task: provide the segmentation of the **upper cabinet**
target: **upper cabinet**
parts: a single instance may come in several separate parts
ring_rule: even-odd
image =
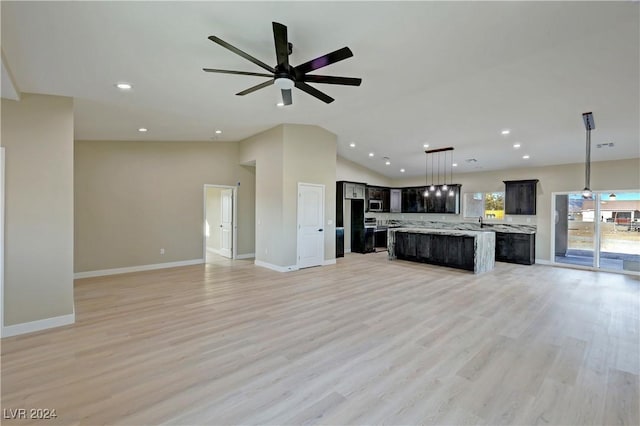
[[[440,197],[436,196],[435,192],[430,192],[428,197],[423,196],[428,187],[417,187],[403,188],[401,191],[401,211],[404,213],[414,213],[459,214],[460,210],[460,185],[448,185],[450,190],[444,191]],[[449,195],[449,191],[453,191],[453,195]]]
[[[365,212],[390,212],[390,190],[389,188],[374,186],[366,186],[366,193]]]
[[[536,215],[536,189],[538,181],[537,179],[528,180],[505,181],[505,214],[512,215]]]
[[[344,185],[344,199],[365,199],[365,185],[357,183],[345,182]]]

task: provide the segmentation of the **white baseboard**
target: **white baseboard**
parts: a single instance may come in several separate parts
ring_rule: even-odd
[[[554,264],[550,261],[545,259],[537,259],[536,257],[535,262],[536,264],[547,265],[552,265]]]
[[[286,272],[297,271],[298,269],[299,268],[295,265],[287,266],[280,266],[261,261],[255,259],[254,264],[257,266],[263,267],[269,269],[280,272]]]
[[[255,258],[255,253],[248,253],[246,254],[238,254],[236,257],[236,259],[248,259]]]
[[[346,249],[345,248],[344,253],[351,253],[351,249]]]
[[[323,266],[332,265],[336,264],[336,259],[327,259],[329,260],[324,260]]]
[[[155,264],[141,265],[137,266],[100,270],[81,272],[74,273],[74,279],[86,278],[104,276],[127,273],[161,269],[193,265],[205,263],[203,259],[191,259],[193,260],[170,262]]]
[[[220,255],[220,251],[219,249],[215,249],[210,247],[207,247],[207,252],[215,254]]]
[[[75,321],[75,313],[71,314],[23,323],[12,325],[2,327],[1,334],[2,338],[25,334],[57,327],[73,324]]]

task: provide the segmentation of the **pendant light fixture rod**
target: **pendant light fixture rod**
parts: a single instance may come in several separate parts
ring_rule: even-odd
[[[587,112],[582,114],[585,127],[586,131],[586,144],[585,167],[585,187],[583,191],[583,195],[586,199],[591,197],[590,181],[591,145],[591,130],[595,129],[595,124],[592,112]]]

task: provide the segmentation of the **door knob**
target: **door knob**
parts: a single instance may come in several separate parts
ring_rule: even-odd
[[[319,231],[317,232],[321,232],[324,230],[321,228],[317,230]]]

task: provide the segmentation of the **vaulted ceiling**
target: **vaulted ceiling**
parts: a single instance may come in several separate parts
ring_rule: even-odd
[[[433,148],[453,146],[459,172],[578,162],[584,161],[585,131],[580,113],[593,111],[597,129],[592,133],[593,161],[640,157],[640,15],[638,2],[102,2],[2,2],[2,51],[19,91],[73,97],[75,101],[75,138],[89,140],[176,140],[237,141],[281,123],[317,124],[338,135],[338,154],[392,178],[424,173],[424,143]],[[292,106],[276,107],[281,93],[274,85],[242,97],[234,94],[261,82],[265,78],[205,73],[203,67],[262,72],[260,68],[207,39],[213,34],[271,65],[276,65],[271,21],[285,24],[294,49],[289,61],[295,65],[348,45],[355,56],[317,71],[322,74],[363,78],[361,87],[314,85],[337,100],[328,105],[294,88]],[[118,91],[114,84],[125,81],[134,85],[129,92]],[[604,143],[613,142],[613,147],[596,148]]]

